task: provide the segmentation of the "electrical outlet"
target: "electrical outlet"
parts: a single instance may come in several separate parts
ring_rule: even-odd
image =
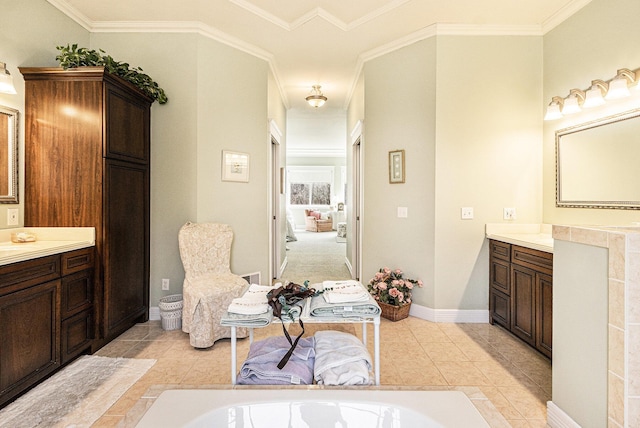
[[[397,217],[400,218],[407,218],[408,216],[408,207],[398,207],[397,210]]]
[[[165,291],[169,290],[170,288],[170,279],[165,278],[163,279],[162,280],[162,290]]]
[[[19,225],[19,209],[17,208],[13,208],[11,209],[7,209],[7,224],[8,226]]]
[[[474,212],[473,207],[462,207],[461,210],[461,219],[467,220],[469,219],[473,219],[474,215]]]
[[[516,218],[516,208],[512,208],[504,208],[503,217],[504,220],[515,220]]]

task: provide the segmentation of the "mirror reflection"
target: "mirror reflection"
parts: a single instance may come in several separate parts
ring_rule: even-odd
[[[18,111],[4,106],[0,106],[0,203],[18,203],[18,139],[17,135],[18,123]]]
[[[556,205],[560,207],[611,208],[640,209],[640,108],[629,112],[557,131],[556,136]]]

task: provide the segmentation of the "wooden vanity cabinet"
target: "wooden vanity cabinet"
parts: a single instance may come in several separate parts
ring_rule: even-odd
[[[137,323],[148,320],[149,306],[149,262],[150,198],[149,179],[150,157],[150,108],[152,100],[128,82],[107,73],[100,67],[82,67],[66,70],[59,68],[24,68],[20,69],[25,79],[25,226],[56,227],[94,226],[96,233],[95,293],[96,308],[94,321],[96,333],[95,350]],[[82,332],[89,320],[79,316],[65,326],[70,343]]]
[[[490,239],[490,295],[489,307],[491,324],[497,323],[510,331],[524,341],[551,359],[552,352],[552,278],[553,254]]]
[[[93,336],[92,314],[93,310],[93,248],[87,248],[58,255],[54,255],[8,265],[0,266],[0,408],[4,405],[54,372],[67,362],[90,349]],[[91,328],[79,329],[79,324],[90,325]]]

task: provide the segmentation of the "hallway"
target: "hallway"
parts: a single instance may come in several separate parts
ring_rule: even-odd
[[[311,284],[321,282],[325,280],[333,280],[350,279],[351,275],[345,262],[346,242],[336,242],[336,231],[326,232],[310,232],[302,230],[295,230],[297,241],[287,242],[287,264],[281,277],[281,281],[291,281],[302,284],[307,279]]]

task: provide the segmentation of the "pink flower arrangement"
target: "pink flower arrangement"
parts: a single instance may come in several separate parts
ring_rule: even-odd
[[[373,278],[369,281],[368,286],[369,293],[373,296],[375,300],[395,306],[400,306],[411,303],[412,291],[415,287],[423,287],[423,281],[403,278],[403,272],[399,269],[392,270],[386,267],[384,267],[377,272]]]

